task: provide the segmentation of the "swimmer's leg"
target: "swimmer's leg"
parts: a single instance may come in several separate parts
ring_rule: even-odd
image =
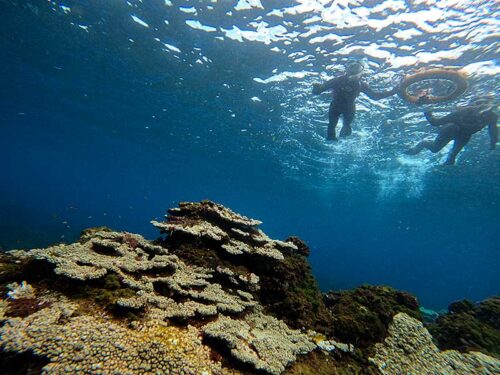
[[[337,140],[336,134],[336,130],[335,130],[339,120],[340,114],[340,113],[336,107],[336,106],[333,102],[330,104],[329,113],[329,123],[327,133],[327,140]]]
[[[406,151],[405,154],[410,155],[415,155],[419,153],[424,149],[427,149],[434,153],[436,153],[446,146],[449,142],[455,138],[458,130],[458,127],[455,125],[449,125],[441,128],[438,135],[434,141],[421,141],[415,146]]]
[[[340,137],[350,136],[352,133],[351,123],[353,122],[355,114],[355,108],[353,107],[343,112],[343,124],[342,128],[340,132]]]
[[[424,148],[428,148],[434,143],[431,141],[421,141],[416,145],[409,149],[404,152],[407,155],[416,155],[420,153]]]
[[[454,165],[456,157],[458,154],[469,141],[471,137],[462,137],[454,140],[453,148],[450,152],[446,161],[444,164],[447,165]]]

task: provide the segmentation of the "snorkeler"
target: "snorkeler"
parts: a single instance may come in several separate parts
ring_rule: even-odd
[[[339,135],[342,137],[351,135],[352,131],[351,124],[355,115],[355,99],[363,92],[372,99],[378,100],[396,94],[399,90],[399,86],[387,92],[375,92],[365,83],[360,80],[365,66],[359,62],[353,62],[346,66],[346,74],[340,77],[334,78],[322,84],[313,84],[313,94],[320,94],[327,90],[333,90],[333,99],[330,105],[329,112],[329,122],[327,136],[327,140],[337,140],[336,133],[336,127],[341,114],[343,118],[343,125]]]
[[[494,112],[491,104],[478,101],[473,101],[468,106],[460,108],[444,117],[436,119],[430,111],[424,113],[425,117],[432,126],[440,127],[437,136],[434,141],[422,141],[404,153],[408,155],[416,155],[425,148],[436,154],[450,142],[454,141],[453,147],[444,165],[453,165],[457,155],[469,141],[472,135],[487,126],[490,138],[490,150],[495,149],[498,138],[498,131],[497,127],[498,115]]]

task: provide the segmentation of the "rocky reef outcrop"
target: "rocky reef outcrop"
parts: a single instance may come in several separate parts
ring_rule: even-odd
[[[313,329],[325,334],[331,334],[332,317],[322,301],[322,296],[306,257],[310,253],[307,245],[295,236],[283,241],[272,240],[258,228],[260,222],[235,213],[220,205],[207,201],[199,203],[180,203],[179,207],[170,209],[164,222],[153,221],[152,224],[161,230],[167,236],[160,244],[189,264],[217,270],[217,280],[235,286],[246,284],[247,289],[259,303],[265,307],[265,311],[282,320],[295,329]]]
[[[366,348],[387,336],[388,327],[392,320],[393,316],[401,311],[421,321],[418,301],[414,296],[387,286],[379,286],[363,285],[352,290],[340,291],[332,291],[325,294],[324,299],[326,305],[334,317],[334,335],[344,342],[353,344],[357,347]]]
[[[427,331],[412,320],[401,323],[392,315],[402,311],[417,317],[418,303],[409,295],[386,288],[364,287],[350,294],[345,293],[322,295],[312,274],[307,258],[309,250],[306,244],[295,236],[282,241],[271,239],[259,229],[260,222],[243,216],[210,201],[183,203],[168,212],[164,221],[152,221],[162,234],[156,241],[149,241],[136,234],[97,228],[84,231],[79,242],[26,251],[16,250],[0,255],[0,373],[5,374],[258,374],[372,374],[417,368],[399,360],[401,346],[416,353],[424,347],[437,356],[443,355],[433,344]],[[484,362],[488,370],[499,364],[491,357],[474,355],[475,360]],[[405,337],[404,345],[395,339],[404,332],[418,332]],[[457,362],[470,366],[469,357],[454,356]],[[435,373],[438,364],[430,361],[428,371]],[[371,313],[353,314],[368,309]]]
[[[431,333],[437,341],[438,345],[441,349],[455,349],[462,352],[473,351],[479,351],[493,356],[500,357],[500,297],[493,297],[475,304],[467,300],[458,301],[451,304],[448,308],[448,313],[438,317],[428,328]]]

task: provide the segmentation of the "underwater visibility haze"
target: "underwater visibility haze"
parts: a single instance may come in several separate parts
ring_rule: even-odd
[[[148,223],[152,218],[161,219],[166,209],[180,202],[209,199],[263,222],[262,228],[274,239],[297,235],[311,247],[310,263],[322,290],[351,288],[365,283],[389,285],[416,295],[423,306],[438,310],[459,299],[481,300],[500,292],[500,149],[490,150],[487,130],[477,133],[458,157],[456,166],[442,166],[450,146],[438,153],[423,152],[413,157],[402,153],[421,139],[435,137],[436,131],[425,119],[422,112],[433,109],[440,116],[476,97],[499,95],[499,5],[498,1],[400,0],[290,0],[276,1],[254,0],[0,1],[0,65],[0,246],[3,250],[42,247],[59,242],[74,242],[83,229],[102,225],[155,238],[158,232]],[[414,105],[394,96],[377,101],[360,94],[351,136],[332,143],[325,140],[331,94],[312,95],[312,85],[343,73],[343,65],[350,61],[365,61],[364,80],[377,91],[390,88],[419,68],[458,67],[467,75],[469,90],[456,100],[432,105]]]

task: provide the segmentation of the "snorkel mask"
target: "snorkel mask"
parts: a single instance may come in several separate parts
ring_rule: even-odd
[[[354,61],[347,63],[345,67],[346,75],[350,78],[359,78],[362,74],[365,69],[365,67],[364,63],[358,61]]]

